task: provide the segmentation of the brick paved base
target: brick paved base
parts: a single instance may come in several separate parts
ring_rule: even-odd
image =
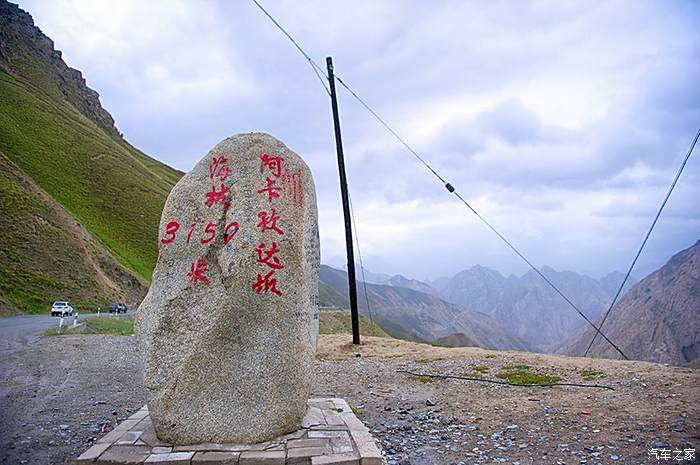
[[[355,415],[343,399],[335,398],[309,399],[302,429],[268,442],[247,445],[233,444],[204,444],[181,446],[164,443],[157,438],[146,406],[116,427],[77,459],[77,465],[94,464],[98,465],[143,464],[180,465],[282,465],[287,464],[304,465],[382,465],[382,455],[368,429]]]

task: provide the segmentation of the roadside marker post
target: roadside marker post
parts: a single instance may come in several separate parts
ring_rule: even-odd
[[[64,318],[62,315],[59,321],[59,329],[63,327]]]
[[[73,322],[73,326],[77,326],[77,323],[79,314],[76,311]]]

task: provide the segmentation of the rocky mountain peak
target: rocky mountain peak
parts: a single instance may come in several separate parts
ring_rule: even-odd
[[[692,246],[672,256],[666,264],[634,285],[613,308],[604,327],[605,334],[621,348],[629,358],[665,363],[700,366],[700,240]],[[564,351],[572,355],[582,355],[593,337],[593,330],[587,329],[571,340]],[[598,357],[618,357],[616,351],[598,337],[589,354]]]
[[[63,60],[61,51],[55,49],[53,41],[49,38],[35,25],[31,15],[14,4],[4,0],[0,0],[0,69],[16,78],[30,83],[42,91],[54,96],[62,96],[82,114],[97,125],[109,135],[121,137],[113,118],[102,106],[97,92],[88,87],[81,72],[68,66]]]

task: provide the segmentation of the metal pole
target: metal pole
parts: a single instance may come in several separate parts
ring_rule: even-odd
[[[326,59],[330,88],[337,154],[339,175],[344,217],[346,241],[347,265],[348,270],[349,290],[353,339],[353,344],[360,344],[359,320],[357,302],[357,297],[356,278],[350,213],[346,175],[340,125],[338,108],[336,94],[332,57],[327,57]]]

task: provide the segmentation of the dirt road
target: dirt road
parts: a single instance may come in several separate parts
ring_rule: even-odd
[[[45,330],[50,327],[58,325],[60,318],[47,315],[21,315],[17,316],[0,318],[0,356],[5,357],[9,353],[26,348],[27,346],[38,342]],[[79,321],[97,316],[97,313],[84,313],[82,314],[76,314]],[[64,324],[68,325],[73,323],[73,317],[64,317]]]
[[[639,362],[621,362],[469,349],[447,349],[371,337],[358,351],[347,343],[349,336],[322,336],[319,346],[318,375],[312,394],[346,397],[385,448],[389,465],[473,464],[620,464],[695,463],[699,461],[659,461],[648,457],[648,448],[680,450],[697,448],[700,443],[700,371]],[[134,337],[88,336],[66,336],[40,339],[6,355],[0,362],[0,414],[0,464],[68,464],[108,429],[144,404],[146,395],[139,376]],[[615,391],[567,387],[525,388],[455,380],[433,380],[398,373],[399,368],[424,373],[448,373],[498,380],[494,375],[509,366],[526,366],[536,373],[561,376],[562,381],[601,383],[615,387]],[[598,373],[595,381],[582,380],[584,369]]]
[[[55,318],[47,323],[43,317],[28,317],[11,325],[5,323],[7,318],[0,320],[0,336],[2,351],[0,363],[0,463],[13,465],[24,464],[44,465],[69,463],[89,446],[92,440],[102,435],[101,430],[110,428],[143,405],[145,394],[139,381],[133,337],[69,336],[40,338],[44,328],[55,323]]]

